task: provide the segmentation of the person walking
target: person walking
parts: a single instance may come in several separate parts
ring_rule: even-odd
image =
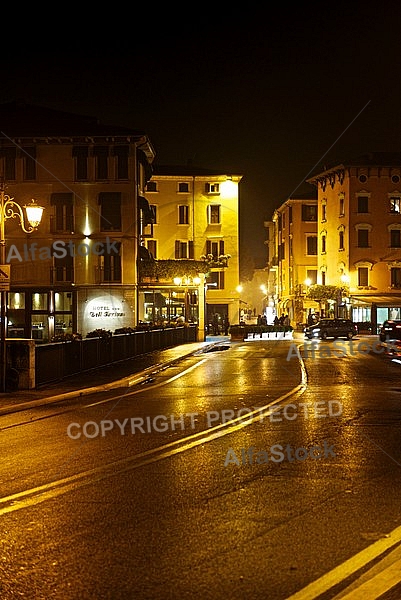
[[[218,313],[214,313],[213,318],[213,332],[215,336],[219,335],[219,317]]]

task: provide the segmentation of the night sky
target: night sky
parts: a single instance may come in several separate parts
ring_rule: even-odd
[[[59,44],[54,37],[4,46],[0,62],[2,73],[0,103],[19,99],[56,109],[98,117],[102,122],[145,131],[156,150],[156,164],[184,165],[191,161],[194,166],[242,174],[241,195],[241,242],[258,266],[264,266],[265,247],[263,221],[271,218],[273,210],[294,193],[311,189],[304,180],[323,165],[375,151],[401,151],[401,3],[390,0],[385,2],[309,3],[288,4],[252,12],[252,17],[222,13],[208,19],[164,22],[163,34],[159,34],[152,18],[145,23],[146,33],[114,34],[75,34],[77,42],[61,36]]]

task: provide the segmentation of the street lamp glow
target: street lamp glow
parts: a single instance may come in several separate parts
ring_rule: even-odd
[[[310,278],[306,278],[304,282],[305,285],[309,287],[312,283],[312,280]]]
[[[243,287],[242,285],[238,285],[236,288],[236,290],[239,294],[240,293],[243,291]]]
[[[350,282],[350,277],[348,275],[344,274],[342,274],[340,278],[342,283],[347,284]]]
[[[173,280],[174,284],[178,286],[181,285],[182,281],[183,280],[179,277],[175,277]]]
[[[261,287],[260,288],[262,292],[266,294],[267,293],[267,289],[265,285],[263,284],[259,286]]]
[[[38,205],[33,198],[30,205],[25,205],[24,207],[26,211],[28,221],[33,229],[37,228],[40,223],[42,219],[42,216],[44,209],[43,207]]]

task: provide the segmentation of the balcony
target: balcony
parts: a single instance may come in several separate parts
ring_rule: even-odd
[[[52,267],[50,270],[50,285],[57,284],[64,284],[62,283],[69,284],[74,281],[74,271],[73,267],[58,267]]]
[[[122,283],[122,276],[121,267],[113,267],[95,266],[95,284],[110,283]]]

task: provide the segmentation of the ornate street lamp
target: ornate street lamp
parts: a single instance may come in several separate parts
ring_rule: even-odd
[[[6,248],[5,225],[6,220],[16,217],[19,221],[22,229],[25,233],[29,234],[36,230],[41,221],[44,208],[38,205],[33,198],[31,204],[21,207],[15,200],[5,193],[3,183],[0,183],[0,269],[5,273],[9,273],[9,265],[6,265]],[[1,290],[0,339],[0,392],[6,392],[6,368],[7,364],[6,349],[6,296],[9,289],[9,281],[7,287]],[[26,218],[24,214],[23,207],[26,212]]]

